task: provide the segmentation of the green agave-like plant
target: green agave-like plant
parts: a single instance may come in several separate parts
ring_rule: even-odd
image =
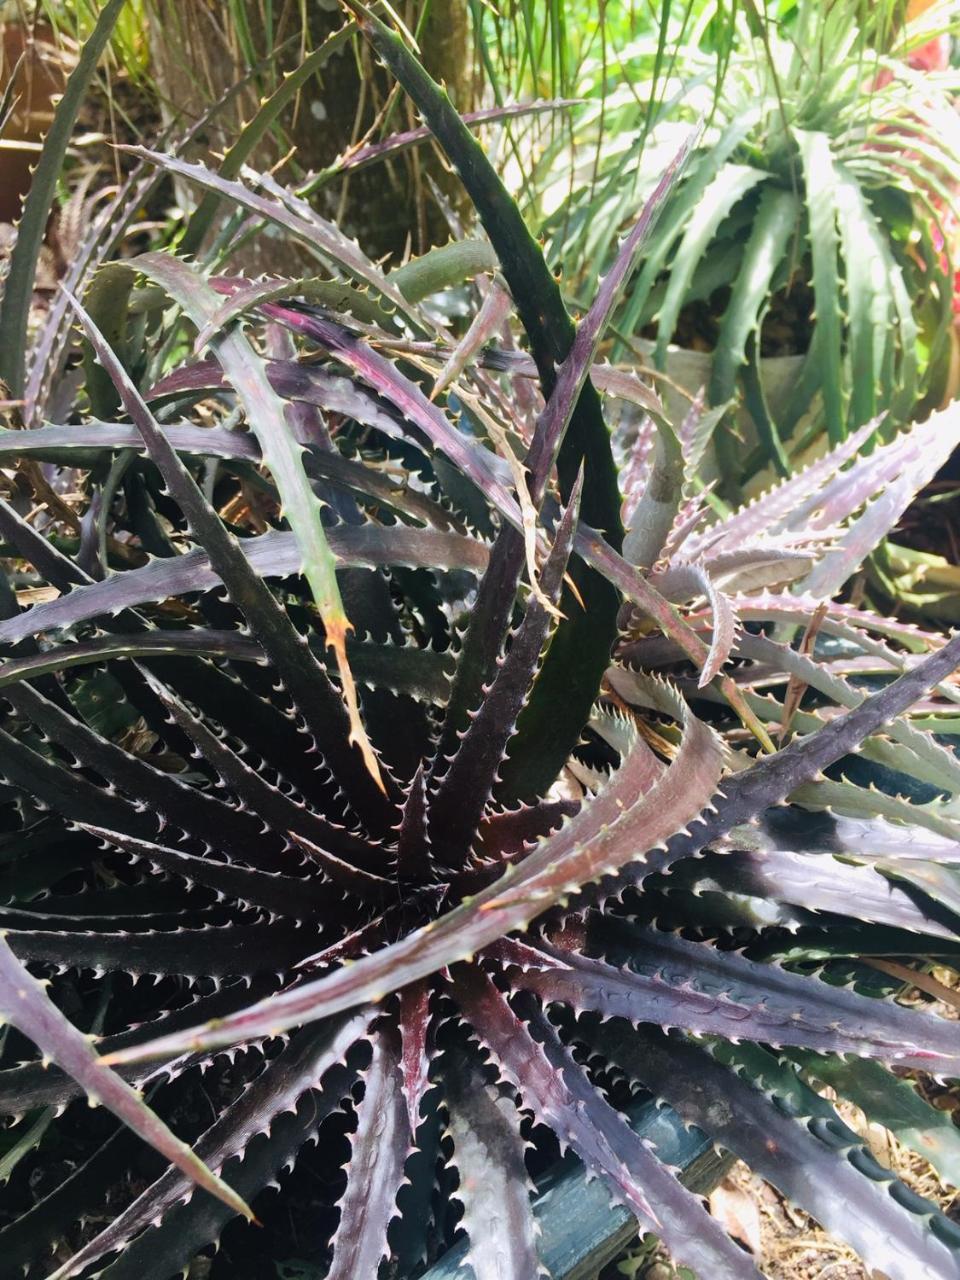
[[[953,21],[944,10],[903,27],[901,6],[801,3],[779,6],[733,5],[729,15],[684,6],[673,22],[677,45],[657,46],[661,101],[653,105],[621,88],[580,126],[584,136],[603,123],[592,182],[579,183],[548,222],[549,256],[557,262],[583,264],[588,283],[611,256],[630,196],[644,180],[643,157],[659,132],[702,110],[705,129],[644,257],[643,267],[615,324],[624,341],[653,330],[653,365],[663,370],[685,308],[699,307],[714,317],[716,333],[707,397],[713,406],[742,398],[758,431],[759,443],[748,457],[729,428],[716,434],[724,478],[733,485],[769,466],[785,476],[810,443],[796,428],[812,409],[814,431],[826,430],[833,444],[884,409],[891,424],[908,421],[925,395],[942,396],[952,319],[953,269],[950,258],[960,146],[951,96],[957,90],[954,70],[926,75],[908,67],[907,54]],[[766,402],[761,361],[766,322],[794,309],[802,316],[804,289],[812,297],[812,316],[794,321],[796,350],[806,361],[786,402],[773,408]],[[643,65],[641,40],[634,56]]]
[[[490,243],[465,241],[385,275],[302,199],[263,175],[238,176],[148,151],[140,159],[314,248],[321,270],[311,280],[246,280],[163,253],[105,265],[72,308],[87,341],[86,419],[0,433],[0,452],[87,496],[78,532],[66,539],[0,502],[0,532],[10,567],[0,625],[3,807],[0,1011],[9,1024],[0,1065],[0,1109],[16,1120],[3,1145],[2,1274],[166,1277],[183,1269],[294,1164],[305,1145],[351,1129],[346,1179],[309,1187],[310,1202],[340,1212],[324,1263],[329,1277],[418,1276],[462,1229],[475,1277],[529,1280],[540,1268],[530,1181],[555,1151],[548,1130],[687,1266],[709,1278],[758,1275],[755,1265],[627,1121],[624,1097],[641,1088],[753,1167],[893,1279],[958,1274],[960,1230],[878,1164],[812,1084],[821,1080],[883,1119],[954,1182],[960,1172],[960,1136],[894,1069],[960,1075],[957,1024],[901,1006],[861,961],[871,955],[957,959],[960,764],[939,738],[958,729],[952,675],[960,646],[832,598],[960,437],[960,416],[944,413],[861,456],[875,428],[867,424],[822,461],[720,522],[694,490],[697,465],[717,416],[697,408],[675,433],[635,375],[596,362],[599,342],[675,174],[666,174],[579,326],[480,146],[395,33],[351,2],[358,25],[407,90],[467,185]],[[483,300],[466,333],[456,340],[430,296],[467,272]],[[45,328],[22,386],[31,414],[43,422],[56,346]],[[152,1145],[171,1167],[144,1166],[127,1128],[90,1127],[84,1093]],[[645,414],[612,452],[598,391]],[[15,589],[25,568],[57,595],[22,612]],[[626,498],[629,560],[620,555],[620,483]],[[508,322],[511,298],[530,347],[517,349]]]

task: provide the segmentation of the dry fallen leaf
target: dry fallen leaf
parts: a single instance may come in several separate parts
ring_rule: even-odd
[[[759,1211],[756,1201],[732,1184],[729,1179],[724,1179],[709,1196],[709,1206],[712,1215],[734,1239],[746,1246],[752,1254],[757,1255],[761,1252],[761,1233]]]

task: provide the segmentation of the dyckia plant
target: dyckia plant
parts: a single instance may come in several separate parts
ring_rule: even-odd
[[[530,1280],[540,1268],[530,1181],[565,1147],[682,1262],[708,1278],[758,1275],[756,1266],[625,1119],[623,1098],[642,1088],[744,1160],[894,1280],[958,1275],[960,1230],[876,1163],[811,1082],[908,1118],[910,1139],[953,1182],[960,1170],[958,1133],[892,1070],[960,1075],[957,1024],[901,1006],[861,961],[867,955],[956,958],[959,764],[939,737],[957,730],[952,676],[960,646],[832,598],[960,438],[960,417],[951,411],[865,454],[873,427],[749,506],[720,521],[696,489],[696,466],[715,417],[696,406],[675,433],[639,379],[596,362],[606,324],[672,176],[665,177],[579,327],[479,146],[397,36],[353,3],[358,25],[407,89],[465,181],[489,241],[465,241],[386,275],[299,197],[262,175],[231,176],[151,151],[140,158],[313,247],[320,269],[311,279],[250,281],[167,253],[106,265],[72,307],[85,336],[89,415],[0,435],[3,457],[42,466],[40,484],[86,496],[70,538],[2,503],[0,526],[12,575],[49,588],[29,610],[6,589],[0,692],[10,711],[0,737],[4,829],[0,1009],[10,1024],[0,1071],[0,1107],[15,1120],[4,1149],[3,1274],[167,1278],[217,1241],[232,1217],[260,1212],[268,1185],[331,1210],[332,1237],[314,1250],[327,1277],[420,1276],[461,1231],[476,1280]],[[466,332],[456,338],[429,296],[453,282],[482,301]],[[332,1134],[335,1169],[297,1192],[297,1157]],[[84,1093],[153,1145],[170,1167],[145,1164],[127,1129],[94,1126]],[[639,417],[612,448],[598,391]],[[514,343],[511,299],[530,351]],[[620,487],[630,534],[621,557]],[[345,1176],[336,1146],[348,1129]]]

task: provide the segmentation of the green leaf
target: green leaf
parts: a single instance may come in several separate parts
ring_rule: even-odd
[[[129,321],[128,306],[135,279],[127,268],[109,263],[100,269],[94,277],[84,299],[87,310],[125,369],[130,371],[129,348]],[[90,403],[91,412],[96,417],[110,419],[116,415],[120,404],[119,394],[109,374],[97,360],[93,346],[87,340],[84,344],[84,384]]]
[[[0,302],[0,377],[7,383],[12,399],[22,399],[25,385],[25,364],[28,322],[37,262],[74,125],[98,62],[124,6],[125,0],[107,0],[91,33],[83,45],[78,62],[68,81],[65,92],[59,103],[26,199]]]
[[[829,439],[835,445],[845,436],[841,360],[841,315],[835,191],[838,177],[826,134],[796,130],[804,172],[812,257],[817,329],[816,334],[819,380],[823,395],[825,420]]]
[[[768,185],[762,191],[743,259],[721,327],[714,358],[710,389],[710,402],[715,405],[725,403],[733,397],[740,368],[746,362],[746,341],[757,327],[760,313],[769,292],[774,273],[786,254],[797,225],[800,211],[799,199],[791,192]]]
[[[496,272],[499,268],[499,261],[495,252],[487,241],[474,239],[452,241],[432,249],[421,257],[413,259],[389,273],[388,280],[410,303],[415,304],[434,294],[473,279],[479,274]]]
[[[14,1129],[10,1135],[13,1139],[0,1156],[0,1185],[5,1185],[21,1159],[40,1144],[50,1124],[57,1114],[57,1108],[47,1107],[34,1115],[30,1123],[25,1119],[19,1127],[22,1133]]]
[[[792,1054],[804,1068],[806,1074],[832,1088],[863,1111],[868,1119],[885,1127],[901,1142],[928,1160],[941,1176],[955,1186],[960,1186],[960,1131],[948,1111],[941,1111],[929,1104],[908,1080],[899,1078],[879,1062],[864,1060],[849,1061],[807,1053]]]
[[[735,204],[757,185],[770,177],[767,173],[751,166],[727,164],[709,185],[691,216],[670,268],[669,284],[660,313],[655,358],[658,367],[663,368],[667,346],[671,340],[695,270],[703,257],[718,228]]]
[[[700,203],[706,189],[729,158],[756,124],[756,113],[748,113],[745,117],[730,125],[713,145],[698,152],[688,164],[686,177],[666,210],[667,215],[660,223],[651,239],[637,283],[624,310],[620,325],[621,330],[628,334],[635,332],[654,286],[664,266],[667,256]]]
[[[891,382],[887,365],[892,364],[893,328],[893,304],[892,287],[881,250],[886,238],[866,200],[860,183],[840,164],[834,166],[835,184],[834,190],[845,268],[848,320],[847,335],[850,371],[849,427],[855,427],[875,416],[878,408],[878,390],[885,371],[887,385]]]
[[[280,494],[282,511],[296,538],[302,557],[302,569],[322,618],[329,647],[334,651],[350,720],[350,741],[359,747],[369,772],[382,788],[380,768],[360,716],[354,679],[346,654],[346,637],[352,626],[345,612],[336,578],[336,564],[320,518],[321,504],[314,494],[303,464],[303,450],[287,424],[285,403],[270,386],[263,361],[237,326],[233,326],[211,337],[210,345],[245,408],[248,423],[259,441],[264,463],[269,469]],[[186,264],[168,254],[150,253],[136,259],[137,268],[164,287],[200,330],[216,316],[220,307],[220,296]]]

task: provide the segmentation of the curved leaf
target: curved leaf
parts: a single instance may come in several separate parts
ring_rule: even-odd
[[[761,1276],[750,1260],[708,1215],[701,1204],[656,1157],[592,1085],[544,1015],[531,1012],[528,1025],[536,1032],[536,1040],[489,978],[474,966],[463,966],[454,977],[454,992],[469,1022],[494,1055],[494,1059],[520,1091],[525,1104],[575,1150],[586,1165],[604,1179],[613,1195],[633,1212],[643,1228],[661,1236],[674,1258],[702,1275],[735,1280]]]
[[[571,1004],[578,1012],[589,1009],[605,1015],[708,1035],[759,1041],[773,1046],[792,1045],[828,1053],[855,1054],[945,1075],[960,1072],[960,1032],[947,1020],[924,1015],[805,976],[659,931],[630,926],[614,918],[596,923],[595,942],[629,967],[623,969],[564,950],[537,943],[527,947],[504,939],[493,952],[503,962],[520,967],[516,984],[537,993],[544,1002],[560,1001]]]
[[[460,1175],[457,1196],[464,1206],[463,1223],[470,1245],[465,1261],[472,1268],[476,1280],[534,1280],[540,1270],[536,1246],[536,1227],[530,1200],[532,1184],[524,1164],[524,1145],[515,1120],[507,1113],[514,1105],[489,1089],[480,1072],[465,1061],[452,1059],[448,1052],[443,1076],[448,1114],[447,1134],[453,1144],[452,1162]]]
[[[312,1029],[295,1038],[262,1072],[234,1103],[226,1108],[214,1124],[202,1134],[195,1145],[198,1156],[219,1167],[245,1152],[249,1144],[285,1110],[298,1107],[303,1097],[312,1093],[316,1104],[315,1123],[338,1102],[348,1089],[352,1075],[343,1064],[349,1049],[365,1035],[373,1010],[366,1010],[332,1024]],[[161,1221],[184,1200],[190,1201],[190,1187],[184,1178],[171,1171],[163,1175],[51,1276],[49,1280],[62,1280],[79,1273],[93,1261],[119,1250],[140,1231]]]
[[[363,1075],[364,1095],[357,1108],[357,1129],[351,1139],[352,1150],[346,1188],[340,1203],[340,1221],[332,1243],[333,1253],[327,1280],[349,1280],[361,1276],[375,1276],[381,1261],[388,1254],[387,1233],[391,1220],[398,1214],[397,1196],[404,1177],[404,1164],[410,1152],[410,1123],[401,1086],[401,1049],[394,1027],[372,1033],[373,1054],[371,1064]]]
[[[146,1106],[138,1092],[105,1066],[93,1049],[87,1037],[73,1027],[54,1005],[43,985],[29,974],[10,949],[4,935],[0,935],[0,1013],[38,1046],[43,1055],[58,1064],[82,1086],[91,1102],[103,1104],[194,1182],[208,1190],[234,1212],[252,1218],[252,1213],[242,1198],[229,1186],[209,1170],[201,1158],[175,1136],[163,1121]]]
[[[132,606],[159,601],[187,593],[208,591],[220,585],[222,580],[207,551],[197,548],[177,557],[154,560],[141,568],[124,571],[40,605],[0,624],[0,642],[13,643],[40,632],[72,626],[95,617],[114,614]],[[417,568],[482,570],[488,557],[485,545],[463,535],[427,530],[367,525],[333,528],[328,535],[333,554],[340,566],[377,567],[389,563]],[[292,576],[300,571],[301,553],[294,534],[278,530],[235,543],[249,566],[260,578]]]
[[[656,1033],[635,1033],[622,1037],[604,1028],[597,1037],[619,1064],[676,1108],[685,1122],[697,1124],[715,1141],[743,1158],[760,1174],[837,1236],[851,1244],[866,1262],[894,1280],[913,1280],[919,1267],[933,1280],[948,1280],[956,1274],[960,1234],[953,1225],[940,1218],[947,1238],[928,1225],[934,1207],[907,1190],[869,1156],[857,1137],[843,1127],[828,1104],[794,1078],[795,1087],[785,1096],[721,1065],[700,1048]],[[773,1072],[786,1083],[789,1067],[777,1073],[775,1060],[759,1050],[750,1050],[752,1063],[767,1059]]]

